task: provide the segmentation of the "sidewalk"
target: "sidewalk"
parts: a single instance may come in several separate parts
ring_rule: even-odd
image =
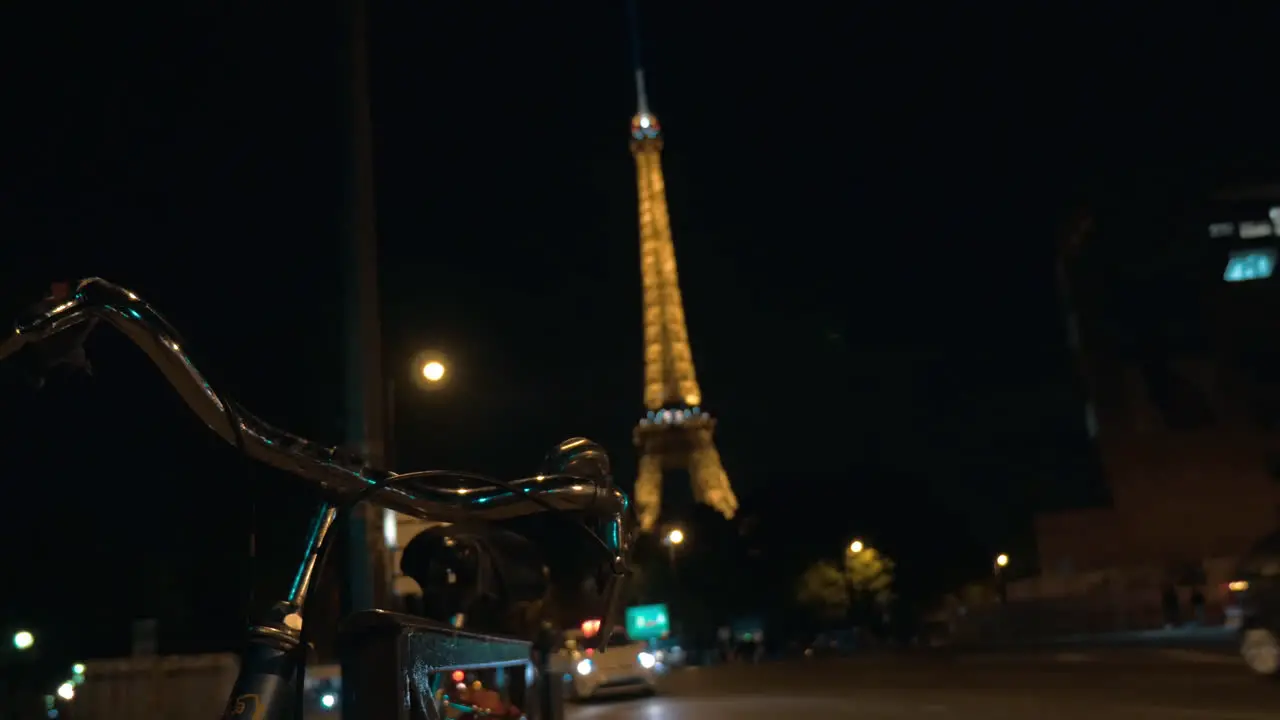
[[[1062,645],[1107,647],[1126,646],[1177,648],[1228,647],[1234,648],[1237,641],[1237,630],[1223,626],[1205,627],[1191,627],[1169,628],[1123,632],[1074,635],[1048,639],[1046,643],[1050,645]]]
[[[1188,627],[1120,632],[1080,634],[1055,637],[998,639],[957,642],[940,648],[965,653],[1006,652],[1010,650],[1047,652],[1057,650],[1079,651],[1132,648],[1200,650],[1214,652],[1235,652],[1237,648],[1237,631],[1223,626],[1208,627]]]

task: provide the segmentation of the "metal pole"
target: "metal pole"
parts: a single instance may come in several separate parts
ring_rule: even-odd
[[[340,0],[339,28],[344,33],[340,61],[342,75],[340,111],[345,122],[346,140],[343,171],[344,238],[349,254],[346,300],[346,399],[347,441],[374,465],[385,465],[385,422],[382,372],[373,170],[373,155],[368,80],[367,19],[364,0]],[[348,528],[346,560],[347,577],[344,612],[372,608],[378,600],[382,547],[373,534],[381,527],[375,520],[372,506],[366,504],[352,511]]]

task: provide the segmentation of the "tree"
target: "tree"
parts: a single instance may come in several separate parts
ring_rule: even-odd
[[[851,594],[853,602],[870,602],[881,608],[885,607],[893,600],[892,587],[894,578],[893,573],[895,565],[891,559],[874,549],[868,547],[856,552],[846,552],[844,571]]]
[[[796,600],[823,621],[877,618],[871,622],[884,621],[888,607],[894,596],[892,592],[894,563],[890,558],[871,548],[863,548],[856,552],[847,552],[842,565],[828,561],[820,561],[810,566],[802,575],[797,587]]]
[[[838,620],[845,617],[851,604],[851,598],[847,579],[841,569],[831,562],[821,561],[811,566],[802,574],[797,587],[797,601],[812,612],[820,619],[826,621]]]

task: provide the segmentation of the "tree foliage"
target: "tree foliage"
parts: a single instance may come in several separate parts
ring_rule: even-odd
[[[855,553],[847,553],[842,564],[825,561],[814,563],[803,573],[797,585],[796,601],[824,622],[847,618],[854,607],[885,609],[893,599],[892,591],[894,563],[890,558],[870,547]]]
[[[851,598],[844,574],[840,568],[833,563],[822,561],[810,566],[801,576],[797,590],[797,601],[823,620],[836,620],[845,616],[851,604]]]
[[[845,576],[855,600],[866,599],[881,607],[887,605],[893,598],[892,589],[895,565],[891,559],[873,548],[866,548],[856,553],[846,553],[844,566]]]

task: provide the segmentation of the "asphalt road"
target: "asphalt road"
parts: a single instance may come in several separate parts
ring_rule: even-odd
[[[1148,720],[1275,720],[1280,717],[1280,683],[1268,683],[1251,676],[1231,655],[1199,651],[1164,651],[1050,652],[1021,654],[919,655],[775,662],[763,664],[684,669],[665,676],[659,695],[649,698],[596,701],[570,707],[569,720],[712,720],[735,718],[855,718],[859,720]]]

